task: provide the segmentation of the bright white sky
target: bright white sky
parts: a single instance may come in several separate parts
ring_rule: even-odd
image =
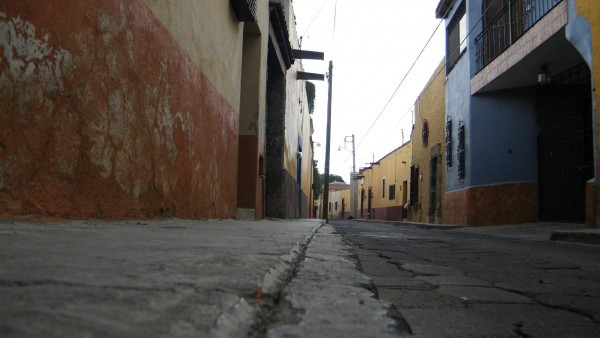
[[[431,41],[394,96],[394,92],[441,21],[434,17],[438,0],[293,0],[298,36],[302,37],[302,49],[325,52],[325,61],[300,60],[307,72],[326,73],[329,61],[333,59],[333,88],[330,174],[341,175],[347,183],[352,169],[351,142],[346,145],[347,150],[338,151],[338,146],[344,148],[344,137],[355,134],[357,171],[373,159],[378,160],[402,144],[402,129],[405,142],[409,140],[412,127],[414,103],[444,55],[445,42],[444,23],[440,25]],[[313,140],[322,147],[315,146],[315,158],[320,172],[324,173],[325,157],[327,99],[327,81],[313,81],[317,87],[315,110],[313,114],[314,130]],[[337,12],[334,31],[334,14],[337,1]],[[391,97],[389,105],[384,109]],[[373,124],[381,112],[379,119]]]

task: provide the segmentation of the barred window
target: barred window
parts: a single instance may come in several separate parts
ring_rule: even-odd
[[[464,180],[465,176],[465,166],[466,162],[465,157],[465,125],[461,123],[458,130],[458,145],[457,149],[458,165],[458,172],[459,180]]]

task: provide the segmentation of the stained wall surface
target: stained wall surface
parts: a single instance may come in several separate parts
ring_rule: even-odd
[[[238,147],[239,91],[243,29],[226,1],[91,1],[67,0],[59,1],[0,1],[0,217],[27,215],[81,218],[95,217],[106,218],[173,216],[187,218],[226,218],[235,216]]]

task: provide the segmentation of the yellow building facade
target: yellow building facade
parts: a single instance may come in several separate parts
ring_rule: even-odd
[[[592,66],[591,64],[593,105],[592,109],[593,113],[594,135],[600,135],[600,126],[598,122],[600,119],[598,108],[600,104],[599,98],[596,91],[600,84],[600,8],[595,0],[576,0],[576,6],[577,14],[586,18],[590,26],[592,47]],[[597,179],[588,183],[586,190],[586,226],[591,227],[600,227],[600,183]],[[600,168],[600,139],[596,136],[594,140],[595,144],[595,152],[594,156],[595,164],[595,177],[598,177],[598,168]]]
[[[374,163],[370,167],[361,169],[359,174],[363,176],[359,184],[359,218],[382,220],[392,220],[401,221],[407,216],[404,207],[408,200],[411,156],[412,156],[412,142],[409,141]]]
[[[408,214],[408,219],[413,222],[434,223],[440,223],[443,211],[443,199],[445,183],[446,164],[445,159],[445,130],[446,126],[445,115],[445,63],[443,59],[432,75],[424,89],[415,102],[415,122],[412,137],[412,154],[410,188]]]

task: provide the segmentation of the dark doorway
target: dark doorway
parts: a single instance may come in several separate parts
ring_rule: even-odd
[[[365,194],[365,190],[363,189],[361,189],[360,210],[360,215],[361,219],[364,219],[364,202],[366,197]]]
[[[372,200],[373,196],[372,189],[373,188],[369,187],[368,192],[368,196],[367,211],[368,219],[374,219],[374,217],[372,207]]]
[[[538,122],[541,128],[538,138],[540,221],[585,222],[585,182],[594,177],[591,92],[590,73],[588,68],[584,63],[552,78],[551,84],[541,85],[537,88],[536,106]]]

